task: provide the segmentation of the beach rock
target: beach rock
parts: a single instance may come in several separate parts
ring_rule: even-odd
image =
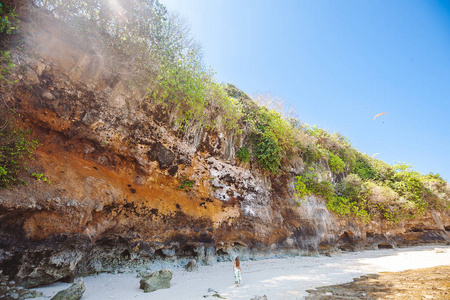
[[[23,287],[17,286],[15,282],[10,280],[9,279],[8,277],[2,274],[2,270],[0,270],[0,299],[3,300],[22,299],[26,299],[35,298],[43,295],[42,293],[31,290],[25,289]]]
[[[50,299],[53,300],[78,300],[82,298],[83,294],[85,291],[85,285],[83,280],[81,279],[70,287],[57,293],[55,296]]]
[[[143,271],[139,271],[137,275],[137,277],[146,278],[150,277],[151,276],[153,272],[152,272],[148,270],[141,270]]]
[[[171,270],[167,269],[163,269],[153,273],[148,277],[141,279],[140,284],[140,289],[143,289],[145,293],[151,292],[155,291],[159,289],[165,289],[170,288],[170,282],[174,273]]]
[[[157,143],[153,150],[155,153],[156,160],[157,160],[161,169],[167,169],[171,164],[174,161],[175,157],[174,153],[168,149],[164,147],[161,143]]]
[[[185,269],[189,272],[196,271],[198,268],[197,263],[195,259],[193,259],[188,262],[188,263],[185,267]]]
[[[267,296],[266,295],[260,296],[254,295],[256,296],[250,299],[251,300],[268,300]]]

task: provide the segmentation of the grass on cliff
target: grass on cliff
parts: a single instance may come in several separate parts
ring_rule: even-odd
[[[13,85],[17,83],[11,76],[16,67],[11,58],[10,52],[3,48],[9,41],[10,36],[16,34],[20,21],[16,12],[12,7],[5,3],[0,2],[0,38],[2,42],[0,49],[0,147],[0,189],[9,188],[20,183],[27,184],[24,180],[20,178],[19,173],[23,170],[27,169],[26,162],[39,143],[36,140],[31,138],[31,132],[20,127],[17,120],[16,114],[13,109],[9,108],[7,102],[8,95],[11,94]]]
[[[5,113],[0,114],[0,189],[9,188],[20,183],[27,184],[24,180],[20,178],[19,174],[21,170],[27,170],[26,162],[38,145],[38,142],[30,137],[31,131],[22,129],[16,122],[15,117]]]

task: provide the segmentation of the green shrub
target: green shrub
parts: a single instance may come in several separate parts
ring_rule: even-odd
[[[176,190],[183,190],[187,192],[191,190],[195,182],[194,180],[189,180],[186,176],[182,176],[179,181],[180,183]]]
[[[2,5],[0,2],[0,38],[2,42],[0,46],[0,92],[4,93],[5,91],[10,89],[11,85],[15,82],[9,81],[9,76],[15,66],[11,59],[10,52],[2,48],[7,45],[6,41],[9,37],[11,35],[18,29],[20,21],[17,14],[14,9],[7,5]]]
[[[271,111],[264,107],[254,106],[251,111],[246,111],[246,119],[249,123],[251,127],[251,136],[253,143],[253,153],[259,165],[266,170],[273,174],[279,173],[282,158],[287,155],[294,145],[293,129],[290,123],[283,119],[280,114],[273,110]]]
[[[2,129],[0,131],[0,188],[7,188],[21,183],[25,183],[23,180],[19,179],[19,171],[27,169],[25,162],[25,159],[31,155],[33,150],[37,148],[38,142],[30,137],[31,132],[28,130],[24,130],[18,126],[17,122],[15,122],[13,116],[6,114],[2,114],[0,117],[0,124]]]
[[[345,167],[345,164],[340,157],[330,152],[328,162],[328,164],[332,172],[336,174],[343,172]]]
[[[184,56],[184,59],[174,62],[167,62],[160,68],[158,77],[154,84],[155,88],[151,93],[154,101],[163,106],[163,114],[168,113],[173,107],[177,116],[174,124],[179,127],[181,131],[185,131],[187,127],[193,124],[197,124],[208,129],[213,129],[218,125],[217,120],[221,120],[223,129],[230,130],[234,130],[241,134],[240,126],[242,115],[242,110],[238,100],[229,96],[225,90],[225,86],[213,81],[213,71],[205,71],[194,53]],[[211,117],[213,110],[216,115],[215,119]]]
[[[294,195],[298,198],[303,198],[307,195],[312,194],[322,196],[327,202],[327,209],[339,215],[353,215],[363,221],[366,222],[371,219],[367,206],[367,202],[364,198],[361,179],[357,175],[353,175],[348,178],[341,184],[336,187],[334,187],[332,183],[326,180],[319,181],[319,175],[311,166],[306,173],[296,177],[296,181],[294,183]]]
[[[277,174],[281,165],[282,154],[282,150],[277,141],[270,133],[266,133],[256,140],[254,144],[254,155],[257,161],[261,167],[273,174]]]
[[[294,182],[294,196],[298,199],[302,199],[307,196],[311,194],[311,192],[307,187],[305,183],[297,178],[297,181]]]
[[[302,152],[302,157],[305,162],[309,165],[311,165],[316,162],[320,161],[322,159],[322,155],[321,153],[315,145],[310,145],[303,149]]]
[[[360,177],[356,174],[349,174],[343,181],[340,185],[340,191],[341,195],[347,198],[352,199],[362,199],[366,197],[367,196],[364,192],[363,182]]]
[[[327,209],[339,215],[349,215],[351,212],[350,206],[350,202],[348,198],[336,196],[337,197],[331,197],[327,203]]]
[[[26,158],[30,156],[32,152],[37,146],[37,141],[30,137],[30,131],[20,128],[16,120],[16,116],[14,112],[7,109],[3,102],[12,88],[16,81],[11,81],[9,78],[15,66],[11,59],[9,51],[0,49],[0,95],[2,96],[0,99],[0,189],[9,188],[20,183],[25,183],[19,176],[20,171],[27,169],[25,162]],[[0,38],[5,41],[4,37],[13,34],[18,27],[19,21],[17,13],[7,5],[0,4]],[[2,43],[1,48],[5,45]]]
[[[43,173],[36,173],[34,172],[30,175],[33,177],[37,180],[39,181],[46,182],[50,184],[52,182],[46,178],[48,177],[45,177]]]
[[[224,88],[224,89],[228,95],[229,96],[239,100],[244,99],[250,99],[250,97],[248,95],[231,83],[227,83]]]
[[[352,173],[353,173],[357,174],[360,178],[364,180],[373,179],[375,178],[377,173],[376,172],[371,166],[367,159],[365,159],[361,154],[356,160],[355,165],[352,171]]]
[[[212,96],[210,102],[219,116],[222,122],[222,128],[228,130],[232,130],[239,134],[242,134],[241,126],[243,115],[242,106],[241,102],[237,98],[230,96],[226,90],[227,86],[210,81],[210,85],[211,94]]]
[[[14,9],[13,9],[8,5],[0,3],[0,33],[12,34],[12,31],[18,29],[18,28],[20,21],[17,14]]]
[[[240,147],[236,153],[236,157],[244,163],[249,161],[250,157],[250,152],[248,148],[246,147]]]
[[[166,62],[161,68],[156,82],[157,86],[152,95],[154,100],[165,107],[164,113],[168,113],[168,109],[175,106],[177,115],[176,125],[180,126],[180,130],[185,130],[185,127],[189,125],[192,121],[197,121],[203,125],[207,119],[205,113],[207,103],[206,94],[207,88],[206,81],[210,80],[210,74],[200,71],[198,63],[191,54],[187,59],[191,60],[185,64],[184,61],[178,62]]]
[[[300,195],[307,195],[312,194],[319,195],[328,200],[329,199],[334,196],[335,192],[332,183],[326,180],[319,181],[319,175],[314,168],[310,167],[307,172],[303,174],[296,177],[297,182],[293,184],[296,189],[296,193]]]

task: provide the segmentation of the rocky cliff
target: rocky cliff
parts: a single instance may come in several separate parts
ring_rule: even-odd
[[[117,62],[111,61],[94,41],[86,41],[42,19],[32,17],[21,22],[21,32],[25,39],[24,48],[11,50],[19,58],[18,82],[9,103],[20,111],[22,124],[31,129],[41,145],[35,153],[35,159],[29,163],[29,172],[43,174],[51,183],[28,179],[28,185],[0,191],[0,270],[26,287],[32,287],[60,280],[69,281],[78,275],[111,270],[115,268],[162,260],[182,263],[193,257],[205,264],[231,259],[238,253],[245,258],[279,255],[306,255],[339,251],[393,247],[426,243],[450,243],[450,216],[448,212],[430,211],[422,217],[393,224],[379,220],[365,223],[353,218],[339,218],[327,210],[325,201],[318,197],[310,196],[307,203],[297,204],[293,191],[294,177],[304,169],[300,158],[284,166],[280,175],[269,175],[250,163],[239,163],[235,157],[236,149],[241,145],[245,134],[191,127],[181,135],[171,120],[171,114],[161,114],[159,106],[149,100],[120,71]]]

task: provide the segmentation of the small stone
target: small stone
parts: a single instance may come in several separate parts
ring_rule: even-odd
[[[54,100],[55,98],[55,96],[51,93],[47,91],[46,90],[43,94],[42,92],[42,97],[46,98],[50,100]]]
[[[19,299],[19,294],[17,293],[11,293],[10,297],[13,299]]]
[[[197,263],[195,259],[193,259],[188,262],[188,263],[185,267],[185,269],[189,272],[196,271],[198,268]]]
[[[138,271],[137,277],[140,277],[145,279],[149,278],[152,274],[152,272],[148,270],[144,270],[139,272]]]
[[[268,300],[267,296],[265,295],[261,296],[255,295],[255,297],[250,299],[251,300]]]

